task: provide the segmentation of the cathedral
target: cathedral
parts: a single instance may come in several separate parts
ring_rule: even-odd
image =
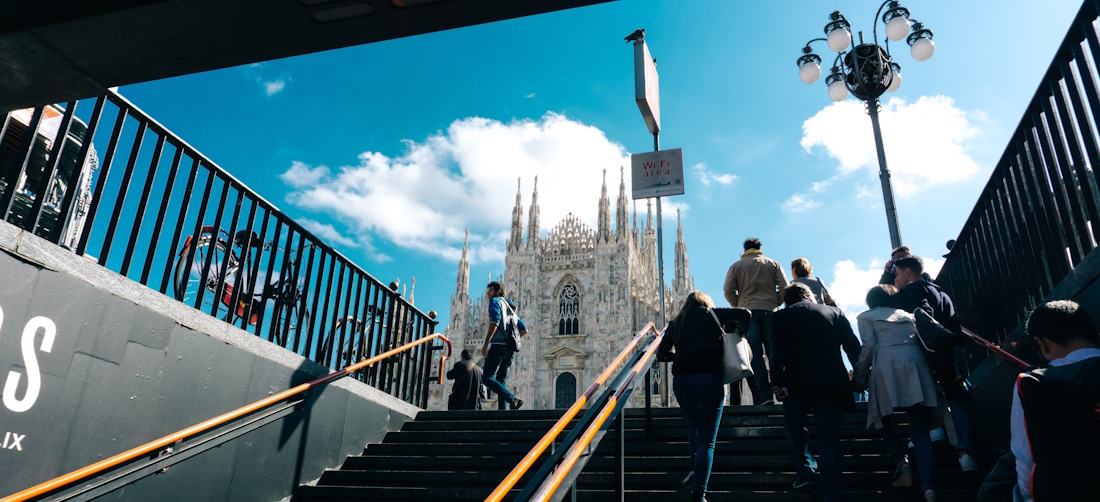
[[[659,319],[657,235],[650,200],[643,228],[639,227],[636,211],[631,222],[625,180],[621,177],[613,227],[605,171],[601,197],[598,203],[598,222],[595,231],[570,213],[543,236],[540,229],[537,177],[527,216],[527,231],[524,237],[522,195],[517,191],[505,257],[505,271],[499,278],[529,329],[521,351],[515,355],[506,385],[532,409],[565,408],[573,404],[645,324]],[[469,284],[468,234],[458,269],[457,286],[450,305],[450,316],[445,333],[454,346],[454,359],[463,348],[469,349],[478,361],[488,326],[483,283]],[[693,288],[678,212],[674,281],[665,288],[666,316],[671,318]],[[441,409],[451,385],[444,383],[433,391],[431,409]],[[643,385],[639,381],[630,404],[641,403]],[[484,407],[495,410],[495,394]]]

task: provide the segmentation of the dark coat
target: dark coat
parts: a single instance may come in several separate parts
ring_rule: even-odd
[[[843,349],[850,361],[857,361],[861,346],[849,322],[839,308],[803,301],[778,311],[772,315],[773,335],[773,350],[771,364],[771,379],[774,385],[787,388],[790,394],[845,391],[851,398],[851,385],[848,374],[838,349]]]
[[[723,331],[705,307],[697,306],[688,311],[682,323],[678,323],[676,318],[669,322],[665,336],[658,348],[657,359],[664,362],[673,361],[672,375],[706,373],[723,376]],[[737,323],[747,324],[752,313],[742,308],[713,308],[715,314],[728,332],[735,332]]]
[[[448,379],[455,380],[448,401],[448,410],[472,410],[481,409],[481,405],[483,378],[483,370],[471,360],[459,360],[446,375]]]
[[[952,301],[945,291],[933,282],[922,279],[914,281],[901,290],[899,295],[902,305],[901,309],[914,314],[917,309],[924,310],[943,326],[960,335],[962,333],[958,316]]]

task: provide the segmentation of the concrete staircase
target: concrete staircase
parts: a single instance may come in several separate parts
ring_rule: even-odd
[[[348,457],[341,469],[326,472],[314,486],[301,486],[294,499],[301,501],[342,500],[483,500],[560,416],[562,411],[548,410],[522,411],[422,412],[398,432],[389,433],[381,444],[369,445],[362,455]],[[794,480],[793,464],[783,428],[780,406],[731,406],[724,410],[708,497],[711,501],[818,501],[817,491],[797,492],[790,488]],[[626,501],[690,500],[690,491],[679,484],[688,470],[686,428],[678,409],[653,409],[654,437],[646,440],[643,410],[627,409],[626,422],[625,469]],[[893,465],[877,432],[866,429],[866,406],[861,403],[855,412],[845,416],[843,431],[845,453],[844,480],[848,501],[895,501],[922,500],[918,488],[892,489],[889,484]],[[614,432],[607,434],[578,480],[577,501],[616,500],[614,468]],[[982,476],[963,475],[953,450],[945,443],[937,443],[937,482],[940,502],[973,501]],[[988,449],[976,451],[977,462],[986,470],[995,461],[995,454]],[[512,496],[527,482],[524,477]]]

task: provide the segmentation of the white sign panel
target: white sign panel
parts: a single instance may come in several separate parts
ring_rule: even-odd
[[[658,75],[655,63],[644,40],[634,42],[636,102],[651,134],[657,134],[660,130],[660,112]]]
[[[632,198],[637,199],[685,194],[682,150],[681,148],[646,153],[632,154],[631,158],[632,170]]]

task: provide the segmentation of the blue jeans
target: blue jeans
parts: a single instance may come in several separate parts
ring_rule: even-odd
[[[770,358],[772,343],[772,310],[752,310],[748,331],[746,337],[753,354],[751,365],[754,375],[749,387],[752,391],[755,404],[759,404],[771,396],[771,386],[768,373],[768,369],[763,357],[766,352]]]
[[[914,446],[922,490],[935,489],[934,476],[934,455],[932,443],[929,432],[932,415],[932,408],[917,405],[901,410],[907,413],[910,424],[909,431]],[[895,463],[899,464],[905,460],[905,447],[897,428],[892,419],[893,415],[882,416],[883,427],[880,432]]]
[[[810,479],[819,467],[821,494],[824,502],[832,502],[842,500],[841,476],[843,456],[840,434],[841,418],[848,398],[848,390],[830,393],[826,392],[815,393],[793,392],[783,401],[784,426],[790,447],[796,462],[796,471],[799,481]],[[812,409],[820,450],[820,466],[815,462],[809,446],[807,426],[808,422],[808,414]]]
[[[688,424],[689,447],[694,470],[693,492],[706,492],[708,482],[713,462],[713,455],[719,424],[723,410],[724,388],[721,377],[707,373],[676,375],[673,380],[673,391]]]
[[[505,385],[509,369],[512,363],[514,352],[506,345],[495,344],[490,346],[483,368],[484,376],[484,385],[498,396],[498,410],[504,410],[508,404],[512,403],[516,397]]]
[[[955,429],[957,437],[956,450],[967,450],[971,449],[971,436],[969,415],[968,410],[963,403],[948,400],[947,403]],[[969,376],[966,352],[963,347],[955,347],[954,352],[956,369],[960,375],[965,377]]]

